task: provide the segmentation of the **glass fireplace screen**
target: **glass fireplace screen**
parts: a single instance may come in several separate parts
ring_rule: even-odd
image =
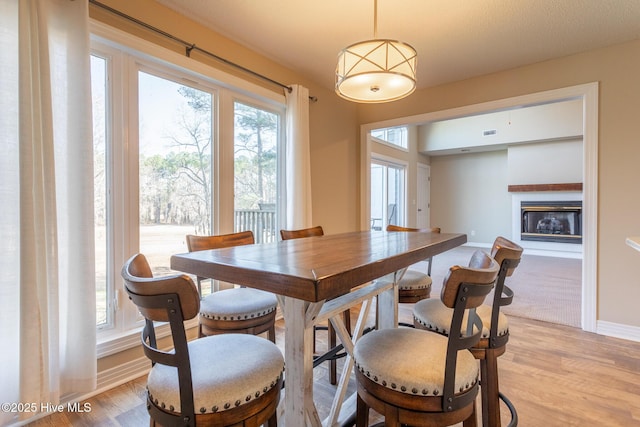
[[[555,201],[551,202],[547,201],[543,202],[529,201],[531,202],[521,202],[521,239],[524,240],[554,242],[573,243],[582,244],[582,239],[581,221],[582,205],[582,201]]]

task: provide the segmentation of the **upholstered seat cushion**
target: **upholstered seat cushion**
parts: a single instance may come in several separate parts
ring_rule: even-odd
[[[212,293],[201,300],[200,313],[204,317],[216,320],[240,320],[251,319],[269,314],[277,309],[277,297],[272,293],[250,288],[233,288]]]
[[[426,289],[432,287],[432,281],[431,277],[424,273],[417,271],[408,269],[402,277],[398,284],[398,290],[409,289]],[[391,281],[393,276],[386,276],[377,280],[386,283]]]
[[[415,320],[426,328],[433,331],[443,334],[448,335],[453,313],[453,310],[445,306],[440,299],[429,299],[420,301],[414,305],[413,314]],[[490,333],[492,308],[488,305],[484,304],[476,309],[476,312],[482,321],[483,325],[482,338],[488,338]],[[503,313],[499,313],[498,318],[498,335],[501,336],[509,332],[508,318]],[[467,317],[465,314],[462,324],[465,329],[467,322]]]
[[[191,365],[196,414],[218,412],[233,408],[249,402],[266,392],[276,385],[284,368],[284,359],[278,347],[270,341],[257,336],[242,334],[224,334],[196,339],[188,343]],[[147,387],[151,400],[165,410],[180,413],[180,401],[177,368],[156,363],[149,373]]]
[[[428,396],[442,396],[444,383],[446,352],[448,340],[445,336],[418,329],[399,328],[378,330],[367,334],[357,341],[354,350],[354,358],[357,369],[370,379],[383,386],[396,391],[413,395]],[[456,394],[465,391],[477,384],[479,373],[478,364],[471,352],[466,350],[458,352],[455,383]]]

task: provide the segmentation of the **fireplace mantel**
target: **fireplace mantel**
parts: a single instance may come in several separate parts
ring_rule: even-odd
[[[583,187],[583,183],[560,183],[556,184],[537,184],[515,185],[508,185],[508,192],[544,192],[557,191],[582,191]]]

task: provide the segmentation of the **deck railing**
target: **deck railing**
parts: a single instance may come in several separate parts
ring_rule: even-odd
[[[276,217],[275,209],[243,209],[239,210],[235,210],[234,221],[234,229],[236,232],[249,230],[253,231],[256,244],[257,243],[277,242]]]

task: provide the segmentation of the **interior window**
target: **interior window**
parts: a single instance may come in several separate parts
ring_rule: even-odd
[[[406,149],[408,148],[408,132],[406,126],[399,126],[397,127],[393,127],[376,129],[371,131],[371,135],[375,140],[392,145]]]

